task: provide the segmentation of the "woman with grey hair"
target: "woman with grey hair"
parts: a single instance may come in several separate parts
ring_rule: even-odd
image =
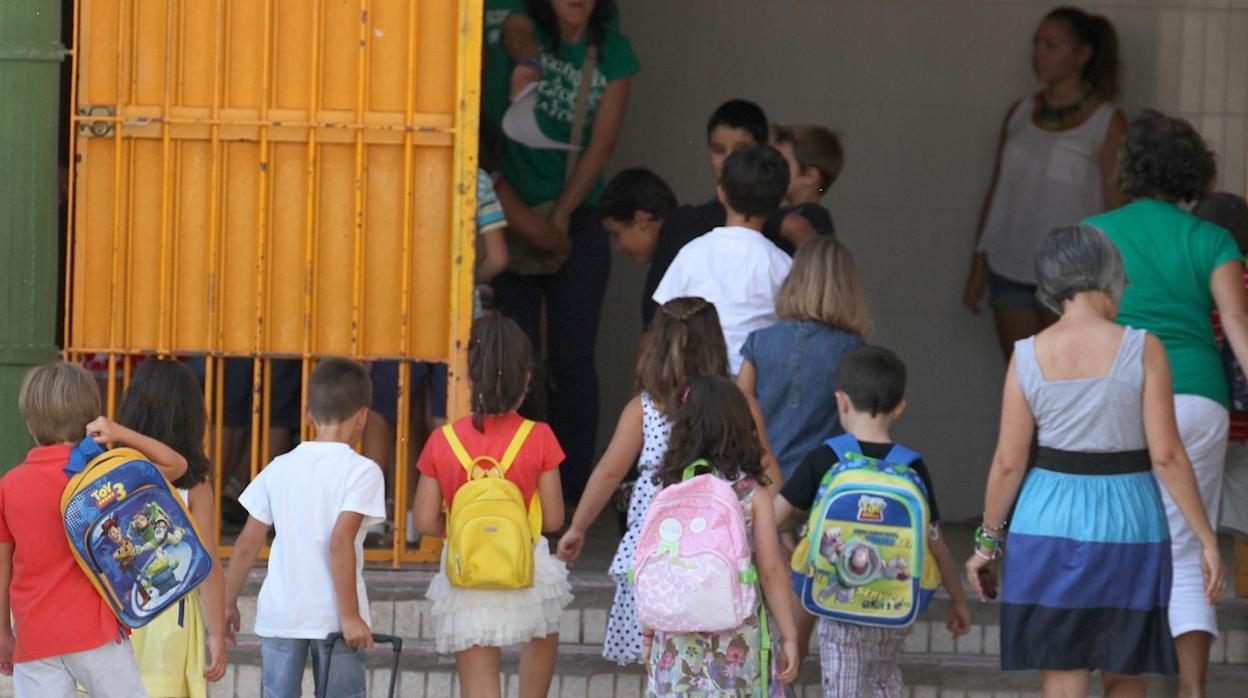
[[[1168,363],[1161,341],[1142,330],[1122,327],[1114,322],[1126,280],[1121,255],[1105,236],[1086,225],[1055,228],[1042,242],[1036,264],[1039,298],[1061,317],[1051,327],[1016,343],[1004,386],[999,440],[988,477],[982,527],[977,528],[974,553],[965,565],[970,583],[981,597],[996,595],[996,560],[1009,551],[1002,584],[1001,661],[1003,670],[1041,670],[1044,695],[1087,695],[1091,670],[1101,670],[1106,696],[1145,696],[1148,673],[1174,674],[1177,664],[1167,618],[1171,573],[1169,530],[1153,471],[1171,495],[1203,545],[1196,574],[1204,574],[1206,599],[1216,598],[1224,583],[1216,536],[1209,522],[1175,424]],[[1026,468],[1034,435],[1038,444],[1034,468]],[[1017,496],[1012,522],[1005,521]]]
[[[1217,521],[1228,437],[1228,388],[1211,324],[1211,313],[1216,307],[1233,353],[1242,366],[1248,363],[1248,308],[1243,289],[1244,257],[1228,231],[1187,212],[1184,207],[1207,196],[1216,174],[1215,158],[1197,131],[1187,122],[1148,109],[1132,121],[1119,158],[1122,190],[1134,199],[1129,205],[1084,221],[1107,235],[1120,249],[1130,283],[1125,292],[1116,322],[1149,331],[1163,343],[1173,374],[1174,408],[1182,441],[1195,470],[1197,482],[1211,524]],[[1169,617],[1180,665],[1180,696],[1203,696],[1210,646],[1218,631],[1214,606],[1205,599],[1200,578],[1195,572],[1201,544],[1172,499],[1163,497],[1170,526],[1174,572]]]

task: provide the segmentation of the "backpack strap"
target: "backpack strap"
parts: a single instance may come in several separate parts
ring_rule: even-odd
[[[847,432],[824,441],[825,445],[833,450],[837,457],[838,462],[845,462],[849,453],[861,454],[861,446],[857,439],[851,434]]]
[[[722,477],[717,469],[713,468],[706,459],[701,458],[692,462],[683,470],[682,481],[686,481],[691,479],[696,476],[698,468],[704,468],[717,477]]]
[[[87,436],[71,450],[69,462],[62,470],[72,478],[72,477],[82,472],[90,461],[105,452],[104,448],[94,441],[93,437]]]
[[[462,443],[457,436],[451,423],[442,426],[443,435],[452,451],[463,468],[471,474],[473,460],[464,447]]]
[[[535,424],[532,420],[524,419],[512,439],[498,464],[502,474],[506,474],[533,428]]]
[[[889,463],[910,466],[921,457],[919,453],[901,444],[894,444],[892,448],[883,460]]]

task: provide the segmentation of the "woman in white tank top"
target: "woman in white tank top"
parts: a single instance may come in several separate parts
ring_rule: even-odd
[[[964,304],[976,314],[987,290],[1003,355],[1008,359],[1017,340],[1035,334],[1056,318],[1035,299],[1034,261],[1041,240],[1055,226],[1074,223],[1124,203],[1114,180],[1115,160],[1125,129],[1125,118],[1112,102],[1118,93],[1119,63],[1116,32],[1107,19],[1065,6],[1051,11],[1041,22],[1033,38],[1032,62],[1035,75],[1047,87],[1015,103],[1007,113],[999,142],[992,183],[981,213],[972,262],[964,293]]]

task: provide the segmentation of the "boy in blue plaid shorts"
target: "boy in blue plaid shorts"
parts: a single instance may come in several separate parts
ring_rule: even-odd
[[[903,688],[899,657],[910,628],[868,627],[820,617],[818,627],[824,698],[858,698],[865,695],[880,698],[902,698]],[[836,396],[841,425],[858,440],[864,456],[883,459],[894,447],[889,432],[890,424],[904,412],[905,366],[895,353],[880,347],[865,346],[846,354],[837,370]],[[931,516],[928,543],[950,599],[945,626],[955,638],[967,633],[971,622],[959,572],[940,534],[939,515],[931,478],[921,458],[910,465],[925,483]],[[775,510],[781,530],[790,530],[812,507],[823,476],[839,462],[835,451],[825,444],[809,453],[775,499]],[[802,641],[807,638],[814,620],[798,601],[799,631]]]

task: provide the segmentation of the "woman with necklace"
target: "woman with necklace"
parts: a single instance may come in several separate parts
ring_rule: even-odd
[[[1032,63],[1035,75],[1046,87],[1012,105],[1005,118],[997,153],[992,182],[981,212],[971,267],[964,293],[964,304],[976,314],[987,290],[1002,352],[1008,360],[1016,340],[1035,334],[1056,318],[1035,299],[1034,261],[1041,241],[1049,230],[1116,207],[1124,202],[1114,183],[1115,162],[1126,124],[1123,114],[1113,103],[1119,92],[1120,65],[1116,32],[1108,20],[1072,7],[1059,7],[1047,13],[1033,36]]]

